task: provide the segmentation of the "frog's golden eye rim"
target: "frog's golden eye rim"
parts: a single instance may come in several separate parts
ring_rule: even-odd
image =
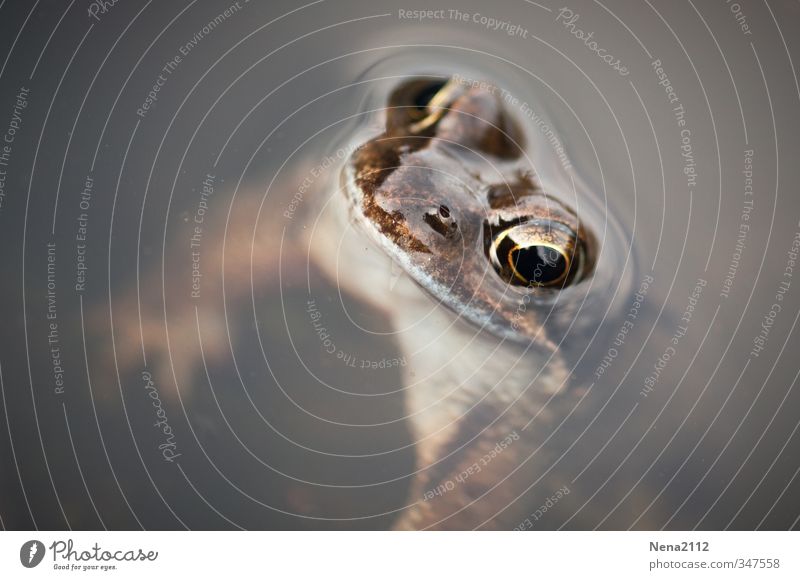
[[[419,133],[427,129],[439,121],[446,112],[448,107],[464,92],[463,86],[451,78],[448,82],[432,83],[422,91],[415,99],[415,104],[422,118],[409,127],[412,133]]]
[[[563,288],[575,279],[581,254],[576,252],[577,239],[572,230],[562,224],[539,221],[519,224],[505,229],[492,239],[489,249],[489,257],[497,273],[509,283],[534,288]]]
[[[387,130],[415,134],[423,133],[438,122],[452,103],[463,91],[463,87],[452,79],[444,78],[413,78],[396,87],[388,99]]]
[[[443,88],[448,84],[445,79],[440,81],[432,81],[422,84],[412,96],[412,106],[411,115],[417,119],[421,119],[430,113],[430,107],[437,102],[437,96],[441,93]]]

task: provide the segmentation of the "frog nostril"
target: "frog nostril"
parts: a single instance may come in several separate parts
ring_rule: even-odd
[[[437,209],[426,212],[423,216],[423,221],[439,234],[446,238],[451,238],[457,234],[458,230],[458,224],[452,216],[448,207],[444,205],[440,205]]]

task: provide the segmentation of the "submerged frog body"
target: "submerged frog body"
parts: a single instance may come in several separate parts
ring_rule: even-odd
[[[408,418],[416,444],[417,462],[407,507],[397,521],[397,528],[512,528],[530,511],[529,489],[540,479],[540,467],[546,464],[541,448],[556,417],[567,415],[581,390],[568,382],[569,374],[554,337],[562,335],[574,312],[562,297],[592,279],[597,243],[577,214],[538,184],[526,152],[526,135],[492,91],[429,78],[416,78],[403,83],[390,94],[384,115],[384,131],[359,146],[343,168],[342,187],[332,202],[341,209],[329,228],[329,243],[316,243],[317,260],[343,285],[389,312],[397,329],[396,335],[409,359],[405,383]],[[392,285],[385,284],[386,262],[408,274]],[[364,253],[365,238],[382,251],[386,260]],[[341,234],[352,226],[359,234],[353,237]]]

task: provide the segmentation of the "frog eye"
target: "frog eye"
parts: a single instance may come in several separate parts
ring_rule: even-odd
[[[577,235],[567,226],[558,222],[547,220],[533,220],[512,225],[503,229],[492,238],[489,247],[489,257],[497,273],[509,283],[531,287],[564,287],[574,280],[579,273],[582,252],[578,245]]]
[[[432,81],[430,82],[424,82],[420,83],[421,86],[415,87],[415,91],[411,96],[413,108],[411,112],[412,116],[419,120],[431,113],[429,106],[435,105],[437,96],[448,83],[440,81]]]
[[[406,129],[413,133],[419,133],[432,126],[440,119],[454,99],[463,92],[463,87],[452,80],[428,79],[413,79],[403,84],[394,91],[389,99],[388,129]]]

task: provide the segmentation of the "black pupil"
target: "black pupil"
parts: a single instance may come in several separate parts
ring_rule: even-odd
[[[566,259],[557,251],[547,246],[532,246],[512,250],[511,261],[516,271],[530,283],[545,285],[553,283],[562,277],[567,267]]]
[[[422,110],[426,109],[428,105],[435,95],[443,88],[446,83],[444,82],[432,82],[427,85],[418,92],[414,100],[414,106]]]

